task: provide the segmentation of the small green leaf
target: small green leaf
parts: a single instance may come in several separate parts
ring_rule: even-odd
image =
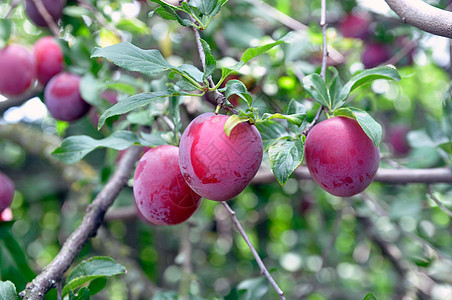
[[[126,270],[125,267],[115,262],[112,258],[108,257],[93,257],[89,259],[82,262],[72,270],[67,279],[67,283],[63,289],[63,296],[67,294],[70,290],[74,290],[80,287],[86,283],[94,279],[101,278],[109,277],[122,274],[126,274]]]
[[[371,82],[378,79],[386,79],[391,80],[400,81],[400,76],[398,72],[395,68],[389,67],[379,67],[366,70],[352,77],[343,87],[338,97],[336,97],[332,110],[336,110],[342,106],[348,98],[350,93],[354,90],[360,86]]]
[[[128,112],[141,107],[159,99],[171,96],[176,96],[181,94],[177,92],[169,90],[170,91],[165,91],[151,92],[143,93],[132,96],[127,99],[120,101],[108,109],[100,116],[99,120],[98,129],[100,129],[104,124],[106,119],[113,116],[127,113]]]
[[[71,136],[63,140],[62,145],[52,152],[53,156],[67,164],[76,163],[89,153],[100,147],[106,147],[118,150],[124,150],[134,144],[139,142],[138,139],[134,133],[127,131],[121,130],[115,132],[107,138],[97,140],[85,135]]]
[[[341,108],[333,112],[335,116],[345,116],[350,117],[356,120],[362,128],[363,130],[372,141],[377,148],[380,144],[382,139],[382,129],[381,125],[374,120],[367,112],[357,108]]]
[[[292,98],[288,105],[286,111],[286,115],[291,115],[304,114],[306,117],[306,108],[303,104],[299,102]],[[304,130],[304,128],[303,123],[301,126],[297,125],[294,125],[290,123],[289,122],[288,126],[291,131],[295,133],[299,133],[300,131]],[[306,118],[304,118],[303,122],[306,122]]]
[[[276,143],[269,147],[268,151],[270,162],[271,169],[277,180],[281,185],[285,185],[286,181],[293,172],[301,163],[303,159],[304,153],[304,148],[303,144],[300,139],[279,139]]]
[[[205,61],[206,69],[204,73],[204,78],[202,79],[206,79],[209,76],[213,74],[216,69],[216,61],[212,54],[211,53],[211,49],[207,42],[201,39],[200,41],[201,41],[205,54]],[[203,0],[205,1],[207,0]]]
[[[69,300],[89,300],[90,298],[90,294],[88,288],[84,287],[83,287],[76,293],[75,293],[71,290],[68,295],[69,295]]]
[[[326,106],[327,108],[331,108],[331,101],[329,93],[326,85],[324,81],[319,74],[313,73],[303,78],[303,86],[309,93],[313,98],[316,101],[322,105]]]
[[[364,296],[363,300],[378,300],[374,294],[372,293],[367,293],[365,297]]]
[[[156,132],[148,133],[141,133],[140,144],[144,146],[153,147],[159,146],[162,145],[169,144],[173,141],[174,137],[174,136],[172,132],[164,132],[154,131]]]
[[[278,113],[273,114],[265,113],[264,114],[262,117],[262,119],[263,121],[275,119],[284,119],[288,121],[292,124],[297,126],[301,126],[306,115],[306,113],[301,113],[289,115],[286,115]]]
[[[281,40],[279,41],[278,41],[261,46],[256,47],[252,48],[248,48],[243,54],[241,58],[241,63],[245,64],[252,59],[266,52],[274,47],[283,43],[285,42]]]
[[[222,90],[224,90],[226,99],[233,95],[237,95],[245,101],[248,105],[250,108],[252,105],[252,98],[247,89],[245,85],[241,81],[237,80],[233,79],[235,80],[229,80],[226,84],[225,88]]]
[[[224,126],[224,130],[225,134],[229,137],[233,129],[239,124],[243,122],[246,122],[250,120],[250,118],[246,116],[235,115],[231,115],[226,121]]]
[[[0,281],[0,300],[11,300],[18,299],[18,295],[17,294],[15,285],[10,281]]]
[[[244,300],[257,300],[262,299],[262,298],[268,291],[268,284],[263,277],[260,277],[256,278],[247,279],[239,283],[239,284],[236,288],[241,291],[245,291],[241,298],[239,299]]]
[[[147,24],[136,18],[129,18],[127,19],[123,18],[119,20],[119,22],[115,25],[118,29],[130,32],[132,34],[139,35],[143,35],[147,34],[151,31],[150,30]]]
[[[328,68],[333,74],[331,78],[328,83],[328,88],[331,101],[333,105],[339,101],[338,99],[343,88],[343,83],[340,77],[336,68],[332,67]]]
[[[216,7],[217,5],[218,0],[191,0],[190,3],[191,6],[196,7],[201,14],[206,15],[210,15]]]
[[[197,82],[203,82],[204,74],[204,73],[194,66],[192,65],[184,64],[178,67],[173,67],[172,70],[175,70],[181,73],[187,74],[189,76]]]
[[[90,104],[96,107],[102,107],[102,102],[100,96],[100,91],[103,89],[104,85],[91,74],[93,73],[88,73],[81,78],[79,90],[83,99]]]
[[[0,19],[0,49],[4,48],[6,46],[11,34],[12,23],[10,20],[6,19]]]
[[[156,2],[162,5],[163,6],[158,8],[152,13],[147,16],[152,17],[154,13],[156,13],[161,17],[166,20],[173,20],[177,21],[183,26],[191,26],[196,25],[188,19],[181,18],[177,13],[176,10],[181,10],[186,11],[179,7],[173,6],[166,3],[162,1],[157,1],[153,0],[151,1]],[[189,13],[191,12],[186,12]]]
[[[161,72],[175,68],[167,62],[159,51],[155,49],[145,50],[139,48],[128,42],[123,42],[114,45],[102,48],[94,48],[91,57],[102,57],[109,60],[118,66],[126,70],[139,72],[150,76],[157,75]]]
[[[271,120],[267,120],[259,123],[254,124],[259,131],[261,135],[263,143],[264,149],[264,151],[267,151],[270,146],[274,144],[277,140],[283,137],[289,137],[287,132],[285,128],[280,124],[277,122]]]

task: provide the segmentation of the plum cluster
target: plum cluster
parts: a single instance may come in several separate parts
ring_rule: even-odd
[[[133,188],[136,206],[141,216],[150,223],[161,225],[171,225],[178,224],[188,219],[197,209],[201,202],[201,197],[216,201],[225,201],[231,199],[241,193],[255,176],[261,164],[263,152],[263,145],[261,137],[255,126],[248,123],[241,123],[234,128],[229,136],[225,135],[224,128],[228,116],[211,113],[205,113],[192,120],[182,135],[179,148],[172,146],[159,146],[146,152],[140,160],[135,171]]]
[[[46,36],[41,38],[34,44],[32,53],[22,46],[15,44],[11,44],[0,50],[0,94],[7,96],[17,96],[23,94],[34,85],[36,81],[44,87],[44,101],[51,115],[56,119],[66,121],[74,121],[82,117],[88,112],[90,105],[82,99],[79,89],[81,77],[75,74],[64,72],[64,55],[62,49],[57,41],[52,37]],[[25,3],[26,12],[30,20],[36,25],[40,27],[48,27],[47,23],[36,7],[34,1],[27,0]],[[43,3],[47,11],[55,23],[61,18],[64,5],[64,1],[60,0],[44,0]]]

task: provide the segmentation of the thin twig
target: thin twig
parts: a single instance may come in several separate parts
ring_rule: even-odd
[[[11,17],[12,13],[17,6],[21,1],[22,0],[12,0],[11,3],[11,4],[8,11],[5,16],[5,19],[9,19]]]
[[[39,85],[29,89],[20,95],[7,97],[8,98],[4,101],[0,102],[0,114],[2,114],[11,107],[18,106],[31,99],[37,96],[41,93],[43,89],[42,86]]]
[[[39,13],[43,18],[55,37],[59,37],[59,29],[53,18],[48,11],[44,4],[42,0],[32,0],[36,7]]]
[[[326,19],[326,0],[321,0],[321,15],[320,24],[322,31],[323,42],[322,43],[322,60],[320,76],[325,82],[326,76],[326,71],[328,55],[328,48],[326,30],[327,26]],[[318,121],[324,109],[324,105],[321,105],[317,112],[315,117],[311,123],[307,125],[303,133],[306,137],[309,132],[315,125]]]
[[[451,217],[452,217],[452,211],[450,210],[446,207],[444,205],[437,197],[433,195],[433,192],[430,185],[427,185],[427,193],[432,200],[437,204],[442,211]]]
[[[263,275],[265,275],[281,299],[284,300],[286,299],[283,292],[268,271],[263,262],[250,240],[246,233],[241,224],[235,215],[235,213],[227,203],[226,201],[222,201],[223,206],[229,214],[233,222],[242,236],[245,241],[250,249],[260,268]]]
[[[128,180],[141,150],[141,148],[136,146],[132,146],[121,159],[115,172],[111,178],[89,206],[80,226],[70,235],[57,255],[49,265],[29,284],[25,290],[20,293],[20,297],[24,299],[39,300],[44,299],[45,294],[58,282],[62,280],[64,274],[75,260],[85,244],[96,235],[98,229],[102,223],[106,212],[113,202]]]

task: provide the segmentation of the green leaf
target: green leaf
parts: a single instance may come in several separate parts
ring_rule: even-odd
[[[0,49],[4,48],[6,46],[11,34],[12,22],[8,19],[0,19]]]
[[[190,3],[191,6],[196,7],[201,14],[205,15],[209,15],[213,12],[217,5],[218,0],[191,0]]]
[[[250,118],[246,116],[235,115],[231,115],[226,121],[224,126],[224,130],[225,134],[229,137],[234,127],[243,122],[246,122],[250,120]]]
[[[107,59],[118,66],[129,71],[134,71],[151,76],[156,75],[164,71],[175,68],[167,62],[159,51],[155,49],[145,50],[139,48],[128,42],[123,42],[114,45],[102,48],[95,47],[91,56],[92,57],[102,57]]]
[[[382,129],[381,125],[374,120],[367,112],[357,108],[341,108],[333,112],[335,116],[345,116],[350,117],[356,120],[362,128],[363,130],[372,141],[377,148],[380,144],[382,139]]]
[[[324,81],[319,74],[313,73],[303,78],[303,86],[313,98],[314,100],[330,109],[331,107],[331,101],[329,93],[326,85]]]
[[[264,149],[264,151],[267,151],[270,146],[274,144],[277,140],[283,137],[289,137],[287,132],[285,128],[280,124],[277,122],[270,120],[269,120],[262,122],[254,124],[259,131],[261,135],[263,143]]]
[[[15,286],[12,282],[8,281],[0,281],[0,300],[11,300],[18,299],[18,297]]]
[[[158,0],[150,0],[161,5],[162,7],[156,9],[154,12],[160,15],[163,19],[168,20],[176,20],[183,26],[191,26],[195,25],[194,23],[187,19],[182,18],[177,14],[176,10],[181,10],[190,13],[190,11],[186,11],[183,7],[174,6],[162,1]],[[150,12],[149,17],[153,17],[153,12],[152,15]]]
[[[80,287],[86,283],[94,279],[101,278],[109,277],[122,274],[126,274],[126,270],[125,267],[115,262],[112,258],[108,257],[93,257],[89,259],[82,262],[72,270],[67,279],[67,283],[63,289],[63,295],[66,295],[70,290],[74,290]]]
[[[241,63],[245,64],[252,59],[266,52],[274,47],[283,43],[285,42],[281,40],[279,41],[278,41],[261,46],[256,47],[252,48],[248,48],[244,53],[241,58]]]
[[[140,144],[144,146],[153,147],[172,143],[172,142],[174,138],[174,134],[171,132],[163,132],[155,131],[157,132],[147,133],[141,133]]]
[[[99,120],[98,129],[100,129],[104,124],[106,119],[113,116],[127,113],[128,112],[141,107],[150,103],[156,100],[170,96],[176,96],[181,94],[177,92],[169,90],[170,91],[165,91],[151,92],[143,93],[132,96],[127,99],[120,101],[108,109],[100,116]]]
[[[169,98],[169,113],[174,126],[174,137],[178,137],[178,135],[182,128],[182,126],[180,114],[180,109],[181,101],[180,97],[173,96]],[[178,145],[179,144],[179,140],[177,138],[174,142],[174,144]]]
[[[124,150],[134,144],[139,142],[138,139],[134,133],[128,131],[120,130],[121,131],[116,131],[111,135],[103,139],[97,140],[85,135],[71,136],[63,140],[62,145],[52,152],[53,156],[67,164],[76,163],[89,153],[100,147],[106,147],[118,150]]]
[[[292,124],[297,126],[301,126],[306,115],[306,113],[301,113],[289,115],[286,115],[278,113],[273,114],[265,113],[264,114],[262,117],[262,119],[263,121],[275,119],[284,119],[288,121]]]
[[[247,279],[239,283],[239,284],[236,288],[241,291],[245,291],[245,292],[242,297],[239,298],[242,300],[257,300],[262,299],[263,295],[264,297],[268,290],[268,285],[264,277],[260,277],[256,278]]]
[[[329,70],[333,73],[332,77],[329,81],[328,84],[328,88],[331,101],[333,104],[338,102],[338,98],[343,88],[343,83],[340,77],[336,68],[330,66]]]
[[[213,74],[216,69],[216,61],[212,54],[211,53],[211,49],[207,42],[201,39],[200,41],[201,41],[205,54],[205,60],[206,70],[205,70],[203,79],[205,79],[209,76]],[[205,1],[207,0],[203,0]]]
[[[91,74],[93,73],[88,73],[81,78],[79,90],[83,99],[90,104],[97,107],[102,107],[102,103],[103,104],[99,95],[104,86],[98,79]]]
[[[68,295],[69,295],[69,300],[89,300],[90,298],[90,294],[88,288],[84,287],[83,287],[76,293],[75,293],[71,290]]]
[[[378,300],[374,294],[372,293],[367,293],[365,297],[364,296],[363,300]]]
[[[10,254],[14,262],[18,269],[27,280],[31,281],[36,275],[29,265],[27,259],[25,252],[13,236],[10,231],[13,222],[9,223],[4,222],[0,222],[0,239],[3,243]]]
[[[366,70],[352,77],[343,87],[339,95],[334,100],[333,106],[332,110],[336,110],[342,106],[348,98],[350,93],[354,90],[360,86],[371,82],[378,79],[385,79],[398,81],[400,80],[400,76],[397,70],[391,67],[379,67]]]
[[[304,148],[303,144],[300,139],[279,139],[276,143],[269,147],[268,151],[270,162],[271,169],[277,180],[281,185],[285,185],[286,181],[293,172],[301,163],[303,159],[304,153]]]
[[[180,66],[176,68],[177,67],[173,67],[172,70],[179,71],[177,72],[182,73],[186,74],[196,81],[199,82],[203,82],[204,74],[204,73],[194,66],[192,65],[184,64]]]
[[[299,102],[292,98],[288,105],[286,111],[286,115],[291,115],[304,114],[306,117],[306,108],[303,104]],[[301,125],[294,125],[291,123],[289,123],[288,126],[291,131],[295,133],[299,133],[301,129],[303,131],[305,126]],[[303,121],[307,121],[305,117]]]
[[[225,94],[226,99],[233,95],[237,95],[245,101],[248,105],[250,108],[252,105],[252,98],[247,89],[245,85],[241,81],[237,80],[233,79],[235,80],[229,80],[226,84],[225,88],[223,89]]]
[[[119,20],[119,21],[116,25],[117,28],[121,30],[127,31],[133,34],[138,35],[142,35],[149,34],[150,30],[150,29],[147,24],[136,18],[132,18],[126,19],[123,18]]]

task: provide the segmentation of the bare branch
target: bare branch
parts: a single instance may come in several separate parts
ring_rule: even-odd
[[[245,241],[250,249],[260,268],[262,274],[266,276],[269,281],[278,294],[281,300],[285,300],[284,292],[280,289],[278,285],[268,271],[259,255],[254,247],[251,242],[245,231],[241,225],[239,221],[235,215],[235,212],[231,208],[225,201],[221,201],[226,210],[229,214],[233,222],[242,236]]]
[[[452,12],[443,10],[430,5],[421,0],[385,0],[385,1],[397,15],[401,18],[404,23],[407,23],[424,31],[437,35],[452,38]]]
[[[5,101],[0,102],[0,114],[3,114],[5,111],[14,106],[18,106],[31,99],[37,96],[42,92],[42,88],[41,86],[37,86],[28,90],[20,95],[16,96],[12,96],[8,97]]]
[[[452,183],[452,171],[447,168],[417,169],[389,169],[379,168],[374,181],[392,184],[427,183],[425,184],[444,183]],[[256,175],[252,182],[255,184],[263,184],[276,181],[275,176],[269,171],[264,171],[260,170]],[[301,179],[312,179],[310,174],[308,168],[304,166],[299,166],[294,172],[294,177]]]
[[[61,280],[64,274],[76,258],[83,247],[91,238],[95,236],[99,227],[102,223],[106,212],[113,202],[129,178],[130,174],[141,151],[141,147],[132,146],[121,159],[115,172],[111,178],[101,191],[87,208],[87,212],[80,225],[70,236],[66,241],[60,251],[54,259],[27,287],[20,295],[23,299],[38,300],[44,299],[45,294]]]

